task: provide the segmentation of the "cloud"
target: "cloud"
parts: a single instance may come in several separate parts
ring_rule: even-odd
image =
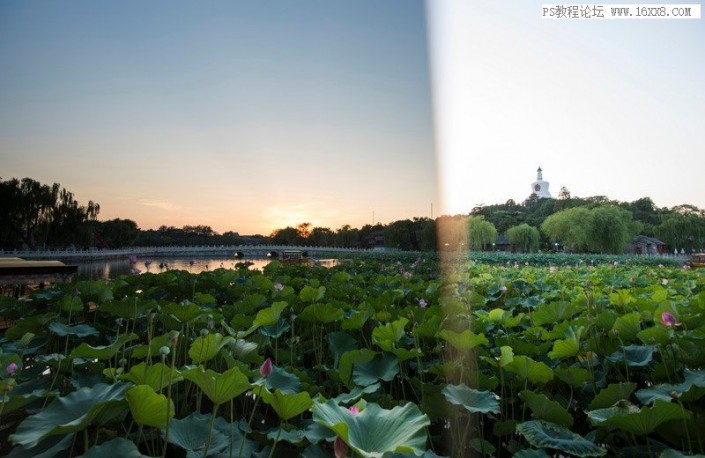
[[[175,211],[181,209],[181,207],[175,204],[168,202],[163,201],[151,200],[141,199],[139,202],[140,204],[145,206],[154,207],[167,211]]]

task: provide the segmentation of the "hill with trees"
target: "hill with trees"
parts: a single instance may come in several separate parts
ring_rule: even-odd
[[[446,250],[503,250],[522,252],[554,250],[599,253],[622,253],[636,234],[658,238],[667,244],[670,250],[676,249],[688,252],[705,249],[705,211],[691,205],[680,205],[670,208],[658,208],[649,196],[630,202],[614,201],[604,196],[572,197],[567,188],[562,188],[557,199],[532,197],[521,203],[510,200],[502,204],[475,207],[469,215],[446,215],[435,218],[414,218],[356,228],[346,225],[336,229],[315,226],[304,222],[295,227],[289,226],[274,230],[269,236],[257,235],[243,236],[231,230],[220,235],[209,226],[201,225],[178,227],[164,225],[156,229],[141,230],[135,221],[127,219],[97,220],[101,206],[91,201],[85,206],[79,204],[71,193],[58,184],[44,185],[29,178],[0,181],[0,248],[7,250],[15,249],[109,248],[136,246],[176,246],[264,244],[373,248],[380,247],[417,251]]]

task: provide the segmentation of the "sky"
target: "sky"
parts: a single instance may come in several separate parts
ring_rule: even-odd
[[[30,177],[45,183],[59,182],[84,203],[90,199],[101,204],[99,219],[130,218],[143,228],[205,224],[220,232],[269,234],[274,229],[306,222],[330,228],[470,211],[475,205],[526,199],[540,165],[554,197],[564,185],[575,196],[603,195],[628,202],[649,195],[659,207],[690,203],[705,208],[705,85],[705,27],[702,21],[542,21],[540,2],[421,0],[352,1],[274,0],[265,2],[121,1],[28,2],[9,0],[0,4],[0,177]]]

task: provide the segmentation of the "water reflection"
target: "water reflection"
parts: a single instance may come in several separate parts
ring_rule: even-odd
[[[247,258],[239,259],[232,257],[195,258],[184,258],[157,257],[153,258],[138,259],[136,264],[132,265],[128,259],[120,259],[91,261],[69,262],[73,265],[78,265],[77,278],[83,280],[91,279],[95,280],[99,279],[108,280],[115,279],[122,275],[128,275],[133,273],[133,269],[137,269],[142,273],[148,272],[155,273],[164,272],[168,270],[183,270],[193,273],[199,273],[220,268],[233,269],[239,263],[250,263],[249,269],[261,269],[269,263],[271,259],[263,259]]]

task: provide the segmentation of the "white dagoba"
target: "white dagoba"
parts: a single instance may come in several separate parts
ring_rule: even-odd
[[[536,181],[531,184],[532,192],[534,194],[539,198],[552,198],[552,197],[549,191],[549,182],[543,180],[541,167],[539,167],[537,171],[537,177]]]

